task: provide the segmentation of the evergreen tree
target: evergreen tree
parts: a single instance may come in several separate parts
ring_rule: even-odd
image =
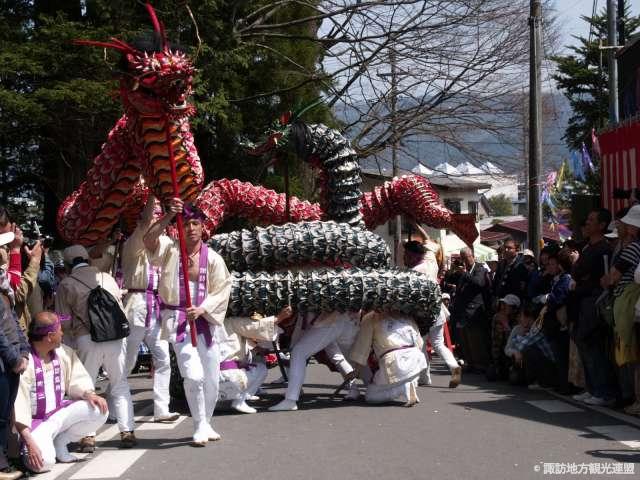
[[[557,73],[552,76],[569,101],[573,112],[564,136],[566,142],[571,149],[579,151],[583,142],[590,146],[591,140],[591,128],[600,129],[607,125],[608,117],[608,69],[607,52],[599,49],[599,39],[606,45],[607,31],[606,9],[594,17],[581,16],[582,20],[588,24],[592,31],[590,38],[582,37],[575,37],[577,44],[567,47],[571,53],[567,55],[552,57],[557,65]],[[624,17],[619,20],[627,36],[633,35],[640,26],[640,16],[632,16],[627,3]]]
[[[511,200],[504,194],[499,194],[487,198],[488,203],[491,209],[494,216],[508,216],[513,214],[513,206]]]
[[[48,230],[52,231],[58,204],[81,183],[87,170],[122,111],[118,97],[115,70],[119,57],[115,52],[73,45],[72,40],[80,38],[102,40],[115,37],[130,41],[150,31],[150,23],[142,2],[126,0],[0,0],[0,147],[4,203],[26,196],[44,203]],[[191,126],[208,180],[227,176],[261,182],[265,174],[259,160],[247,157],[237,143],[240,134],[256,139],[282,111],[313,101],[322,91],[322,49],[310,42],[293,42],[287,39],[260,39],[253,42],[239,41],[233,33],[237,19],[270,2],[264,1],[201,0],[191,6],[202,44],[198,49],[196,29],[183,0],[154,0],[153,4],[168,33],[169,40],[194,57],[198,71],[195,81],[194,103],[199,111]],[[278,11],[269,21],[281,22],[309,15],[316,0],[303,4],[292,4]],[[332,123],[328,109],[321,107],[304,116],[306,120]],[[310,24],[291,27],[309,34]],[[299,175],[298,164],[292,164],[292,176]],[[280,184],[278,166],[272,184]],[[256,92],[275,92],[269,95],[255,97]],[[302,81],[302,69],[309,81]],[[292,181],[293,186],[301,185],[301,181]],[[289,67],[294,64],[300,66],[297,70]]]
[[[565,142],[573,150],[579,152],[584,142],[592,153],[591,131],[601,129],[607,125],[609,114],[608,62],[606,50],[599,50],[600,38],[606,46],[607,30],[606,8],[599,13],[594,17],[581,16],[583,20],[589,24],[592,33],[589,38],[575,37],[579,44],[568,47],[572,53],[565,56],[557,56],[553,58],[557,65],[558,73],[552,76],[569,101],[573,112],[564,135]],[[585,180],[581,182],[568,172],[565,181],[565,186],[555,202],[561,207],[569,206],[574,195],[599,195],[600,189],[599,159],[593,154],[593,160],[596,167],[594,173],[587,172]],[[619,21],[627,36],[633,34],[640,26],[640,16],[631,16],[628,4],[625,9],[625,14]]]

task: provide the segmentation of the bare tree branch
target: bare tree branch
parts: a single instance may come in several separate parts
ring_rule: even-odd
[[[386,157],[390,146],[396,144],[408,155],[416,157],[414,142],[433,142],[461,155],[479,160],[488,157],[485,145],[505,146],[505,162],[514,160],[514,150],[519,154],[522,150],[513,132],[525,117],[522,96],[528,69],[528,0],[401,0],[379,1],[341,0],[280,0],[266,4],[238,19],[234,30],[241,45],[266,51],[285,59],[302,80],[293,87],[257,94],[236,101],[245,101],[280,95],[316,81],[324,89],[327,103],[335,110],[360,157]],[[323,62],[312,72],[280,51],[279,46],[288,41],[320,45],[323,49]],[[308,8],[309,15],[289,20],[280,14],[292,6]],[[555,40],[553,22],[549,21],[545,27],[546,40]],[[398,73],[392,84],[389,73],[392,56]],[[553,51],[553,45],[546,45],[548,51]],[[392,102],[397,106],[391,111]]]

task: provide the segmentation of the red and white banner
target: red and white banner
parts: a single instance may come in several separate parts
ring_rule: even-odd
[[[640,119],[633,122],[621,125],[613,130],[604,133],[598,136],[601,153],[602,206],[610,210],[613,214],[620,209],[630,204],[628,200],[613,198],[614,189],[621,189],[628,190],[640,187]]]

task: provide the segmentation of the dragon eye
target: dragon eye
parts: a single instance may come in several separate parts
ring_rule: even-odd
[[[142,78],[140,81],[141,84],[146,87],[150,87],[154,85],[157,81],[158,78],[157,75],[150,75]]]

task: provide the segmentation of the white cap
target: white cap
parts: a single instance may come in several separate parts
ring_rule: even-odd
[[[450,295],[447,293],[442,293],[441,297],[443,301],[444,300],[446,300],[444,299],[450,300]]]
[[[0,246],[2,246],[10,243],[14,240],[15,236],[14,232],[8,232],[0,234]]]
[[[633,205],[629,210],[625,216],[620,219],[622,223],[640,228],[640,205]]]
[[[81,258],[87,260],[89,259],[89,255],[85,247],[81,245],[73,245],[63,250],[63,259],[66,264],[71,265],[76,258]]]
[[[617,228],[614,227],[611,232],[607,233],[604,235],[606,238],[613,239],[617,239],[619,236],[617,229]]]
[[[498,253],[491,253],[487,259],[486,262],[499,262],[499,258],[497,254]]]
[[[499,302],[505,303],[507,305],[513,306],[519,308],[521,303],[519,297],[513,294],[509,294],[505,296],[506,297],[500,299]]]
[[[533,258],[535,258],[535,255],[533,251],[529,249],[525,249],[523,252],[523,256],[529,256]]]

